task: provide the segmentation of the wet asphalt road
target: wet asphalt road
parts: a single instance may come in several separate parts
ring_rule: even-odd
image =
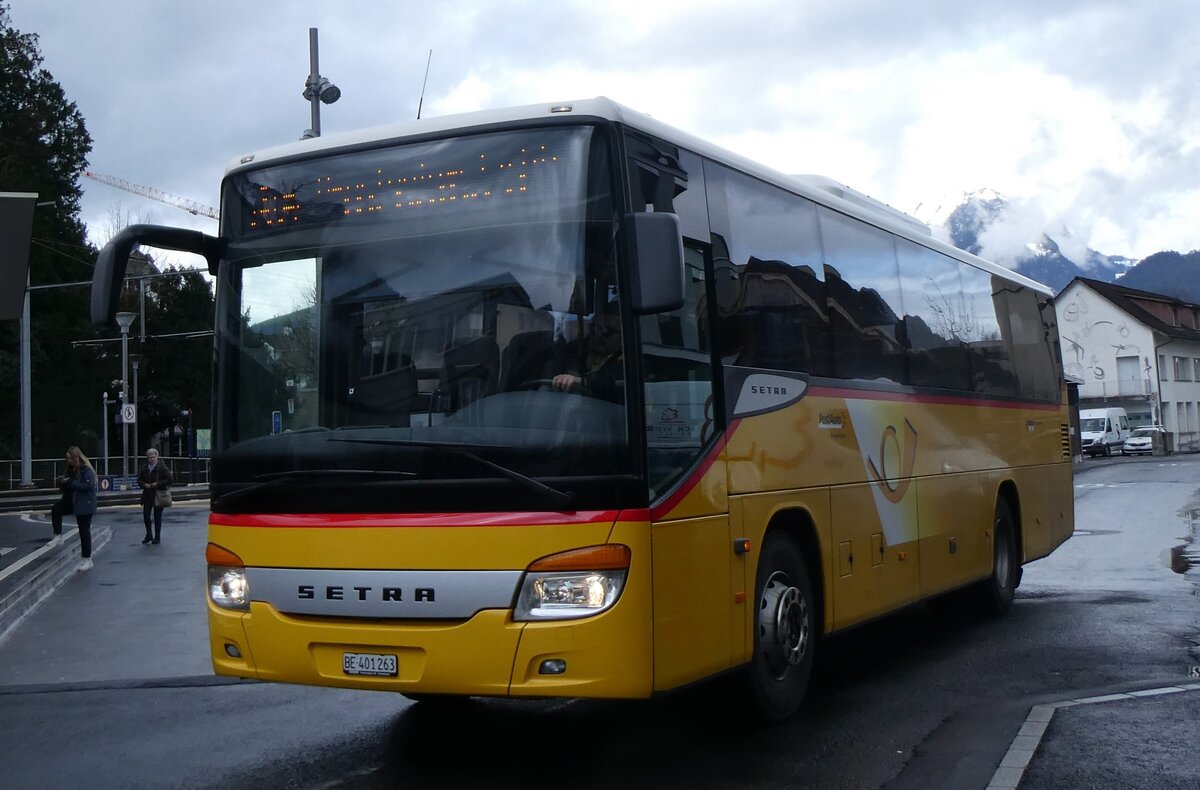
[[[1049,558],[1028,566],[1013,614],[982,621],[952,607],[917,606],[822,644],[808,704],[796,718],[776,727],[749,726],[730,707],[726,684],[710,684],[640,703],[474,701],[442,707],[381,694],[226,681],[207,676],[202,599],[188,580],[202,573],[204,508],[178,509],[161,557],[140,553],[138,515],[130,510],[105,513],[116,534],[88,580],[72,580],[0,646],[0,776],[5,787],[535,787],[542,783],[578,787],[863,788],[984,787],[1033,704],[1144,684],[1179,682],[1199,660],[1200,620],[1192,579],[1170,570],[1171,549],[1188,533],[1187,511],[1200,508],[1200,456],[1087,461],[1076,482],[1078,534]],[[1085,755],[1057,754],[1051,732],[1022,788],[1107,786],[1086,772]],[[1098,750],[1118,746],[1143,753],[1153,709],[1135,702],[1128,716],[1096,708]],[[1200,787],[1200,764],[1178,775]],[[123,603],[110,628],[95,626]],[[1198,732],[1200,709],[1189,729]],[[138,606],[156,614],[139,618]]]

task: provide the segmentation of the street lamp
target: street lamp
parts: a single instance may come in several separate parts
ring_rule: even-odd
[[[108,439],[109,421],[109,417],[108,406],[116,404],[120,401],[108,397],[109,393],[106,391],[102,393],[102,432],[103,454],[103,467],[105,476],[110,475],[109,460],[109,443]]]
[[[189,461],[189,485],[195,482],[194,436],[192,418],[194,411],[190,408],[180,410],[180,415],[187,418],[186,440],[187,442],[187,453]]]
[[[118,312],[115,317],[120,328],[121,336],[122,369],[121,388],[122,407],[129,402],[128,381],[128,337],[129,329],[133,322],[137,318],[137,314],[132,312]],[[128,450],[129,426],[122,415],[122,446],[123,456],[122,473],[124,478],[129,478],[129,455]]]

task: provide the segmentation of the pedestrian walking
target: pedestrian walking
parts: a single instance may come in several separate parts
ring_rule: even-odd
[[[61,542],[62,520],[69,496],[69,509],[65,513],[73,513],[77,523],[80,540],[82,559],[78,570],[90,570],[93,566],[92,558],[91,523],[97,508],[97,476],[89,460],[78,446],[71,446],[66,452],[65,456],[67,464],[65,473],[58,481],[64,492],[64,498],[52,508],[52,523],[55,535],[52,541]]]
[[[138,475],[138,481],[142,488],[141,501],[143,508],[143,515],[146,532],[143,544],[159,544],[161,540],[162,518],[164,508],[172,505],[170,488],[173,478],[165,463],[160,463],[158,450],[151,448],[146,452],[146,463],[142,465]]]

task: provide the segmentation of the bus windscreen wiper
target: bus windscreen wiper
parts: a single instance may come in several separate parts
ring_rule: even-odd
[[[466,458],[491,470],[527,489],[544,497],[564,509],[572,505],[575,499],[573,494],[550,486],[510,468],[497,464],[470,451],[467,447],[476,447],[480,445],[462,445],[451,443],[401,439],[331,438],[326,441],[367,444],[409,446],[425,448]],[[486,445],[493,448],[506,449],[499,445]]]
[[[261,474],[255,477],[256,482],[223,495],[213,504],[225,507],[253,493],[289,480],[317,477],[340,477],[345,476],[360,479],[367,477],[377,479],[395,479],[415,476],[414,472],[333,468],[335,469],[320,469],[294,470]]]

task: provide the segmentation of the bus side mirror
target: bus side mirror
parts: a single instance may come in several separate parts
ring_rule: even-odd
[[[197,254],[205,257],[210,274],[217,274],[221,250],[220,240],[199,231],[161,226],[138,224],[125,227],[105,245],[98,256],[93,277],[91,297],[91,321],[98,329],[111,325],[115,316],[129,258],[135,246],[142,244],[154,247]]]
[[[633,311],[637,316],[669,312],[683,307],[685,299],[685,275],[682,236],[678,216],[670,213],[640,212],[626,216],[626,227],[632,229],[636,261],[635,269],[636,279],[633,290]]]

